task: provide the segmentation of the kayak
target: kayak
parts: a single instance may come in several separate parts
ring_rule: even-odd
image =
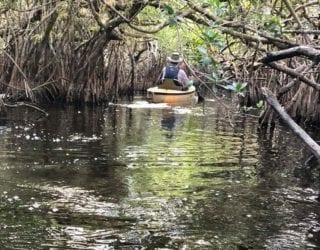
[[[182,90],[180,86],[175,85],[172,80],[168,82],[166,79],[163,83],[158,86],[149,88],[147,90],[147,98],[150,102],[157,103],[179,104],[190,104],[194,102],[196,98],[196,90],[194,86],[189,86],[186,90]]]

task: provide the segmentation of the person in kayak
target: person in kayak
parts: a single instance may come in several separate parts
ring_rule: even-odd
[[[187,75],[185,70],[186,66],[182,58],[179,53],[175,52],[174,52],[167,58],[168,64],[163,68],[162,73],[162,80],[167,79],[172,79],[177,86],[181,86],[182,90],[186,90],[192,85],[192,81]]]

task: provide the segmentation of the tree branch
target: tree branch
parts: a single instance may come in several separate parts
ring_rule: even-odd
[[[200,14],[204,17],[216,23],[216,26],[221,32],[242,40],[246,42],[252,42],[266,44],[272,44],[280,48],[286,48],[294,46],[297,46],[297,44],[293,42],[286,40],[281,39],[270,36],[263,32],[258,31],[245,25],[241,23],[229,22],[225,22],[222,20],[207,12],[205,9],[195,5],[190,0],[186,0],[190,8],[194,10],[195,12]],[[253,35],[246,34],[243,32],[237,31],[234,29],[239,29],[251,31]]]
[[[271,62],[280,60],[294,57],[295,56],[304,56],[311,60],[316,62],[320,61],[320,50],[314,49],[313,47],[307,46],[297,46],[295,47],[275,52],[270,53],[266,56],[260,59],[261,62],[266,64]]]
[[[307,78],[301,74],[299,73],[294,69],[292,69],[274,62],[273,62],[266,64],[273,68],[280,71],[285,73],[289,75],[294,78],[297,78],[306,84],[316,89],[316,90],[320,90],[320,84],[318,84],[315,82]]]
[[[281,32],[285,33],[300,34],[320,34],[320,30],[284,30]]]
[[[296,14],[295,11],[291,5],[291,3],[287,0],[282,0],[285,4],[293,17],[296,21],[298,25],[299,29],[302,29],[303,26],[300,20]]]

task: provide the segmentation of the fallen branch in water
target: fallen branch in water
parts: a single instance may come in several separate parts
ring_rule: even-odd
[[[44,110],[32,104],[24,102],[17,102],[13,104],[9,104],[4,102],[3,103],[5,107],[14,108],[24,106],[32,108],[44,114],[46,117],[50,115]]]
[[[318,159],[320,159],[320,146],[302,129],[288,114],[280,104],[277,99],[275,95],[268,89],[264,87],[262,89],[262,93],[266,100],[269,105],[278,113],[281,118],[293,131],[308,147],[317,158]]]

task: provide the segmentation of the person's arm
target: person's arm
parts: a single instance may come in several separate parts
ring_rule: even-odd
[[[180,68],[178,75],[178,81],[184,85],[182,86],[186,86],[185,87],[189,85],[190,81],[190,80],[187,75],[185,71],[181,69]]]

